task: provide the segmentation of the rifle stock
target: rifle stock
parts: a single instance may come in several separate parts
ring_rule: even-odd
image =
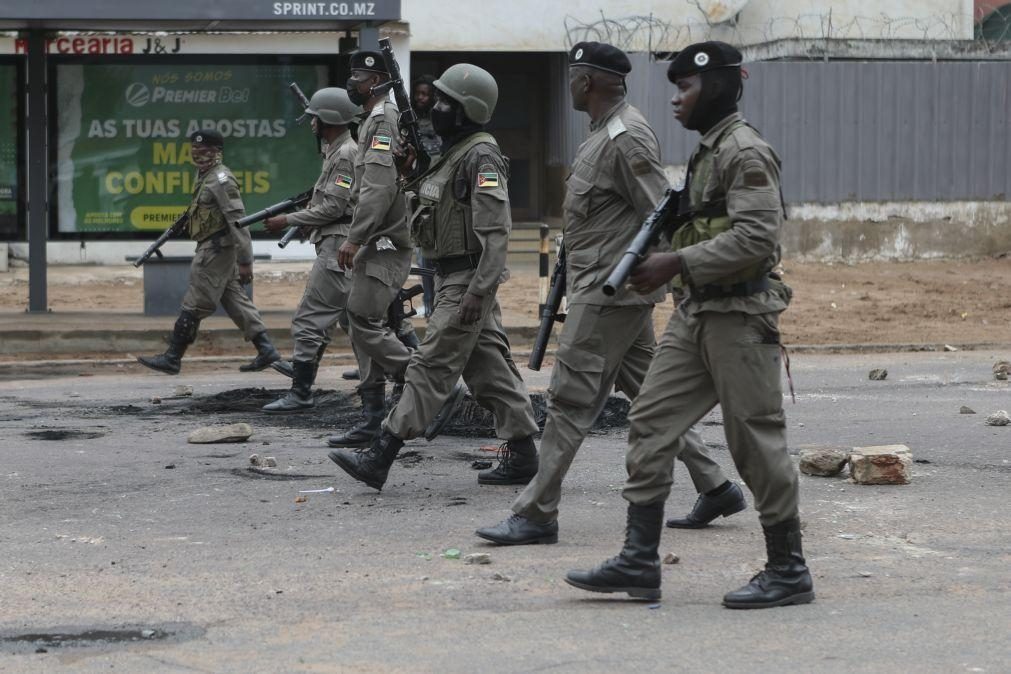
[[[681,192],[668,189],[664,196],[644,222],[623,255],[606,280],[603,286],[603,293],[608,296],[613,296],[627,281],[634,267],[643,259],[650,248],[656,244],[661,233],[672,225],[675,218],[671,212],[677,209]]]
[[[558,314],[562,299],[566,291],[566,258],[564,243],[559,251],[555,266],[552,273],[550,290],[543,310],[537,336],[527,364],[528,369],[536,371],[540,370],[544,359],[554,322],[564,322],[564,315]]]
[[[168,239],[180,233],[184,229],[188,222],[189,217],[188,212],[184,212],[174,221],[172,225],[163,232],[134,263],[135,268],[143,265],[152,255],[156,254],[161,258],[160,248]]]
[[[413,298],[423,293],[423,287],[420,283],[399,290],[396,297],[388,308],[387,319],[387,325],[396,333],[404,319],[417,315],[417,311],[413,306]],[[411,267],[409,275],[416,276],[433,277],[436,272],[432,269]]]

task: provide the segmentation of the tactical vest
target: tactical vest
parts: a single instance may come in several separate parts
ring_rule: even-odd
[[[468,203],[460,203],[454,196],[452,185],[457,169],[469,150],[482,143],[488,143],[499,147],[493,136],[483,132],[478,132],[459,143],[435,163],[421,183],[418,192],[420,206],[412,218],[412,238],[421,249],[425,258],[434,259],[481,253],[480,243],[473,231],[472,213]]]
[[[189,237],[199,243],[227,228],[227,222],[219,207],[213,201],[211,205],[201,204],[200,200],[205,188],[209,173],[200,180],[188,211],[189,219]]]
[[[679,208],[680,213],[690,212],[696,214],[675,232],[672,238],[672,250],[676,250],[711,239],[731,228],[732,222],[727,212],[725,197],[715,201],[703,202],[703,193],[711,175],[715,160],[715,153],[724,139],[733,131],[748,124],[741,119],[728,125],[717,138],[709,150],[704,147],[689,168],[685,193]],[[763,278],[769,270],[768,262],[763,260],[715,282],[710,285],[729,286]],[[683,287],[683,280],[678,275],[673,282],[674,286]]]

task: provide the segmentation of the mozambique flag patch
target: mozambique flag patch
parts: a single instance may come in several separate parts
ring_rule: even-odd
[[[498,172],[483,172],[478,173],[477,184],[477,188],[493,188],[499,186]]]
[[[371,149],[386,151],[390,150],[392,140],[390,136],[384,135],[373,135],[371,142]]]
[[[343,188],[351,188],[352,184],[352,177],[347,175],[338,173],[335,180],[335,186]]]

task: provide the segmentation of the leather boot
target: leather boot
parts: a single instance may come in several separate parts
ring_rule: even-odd
[[[644,506],[629,504],[625,545],[620,554],[589,571],[574,570],[567,573],[565,581],[572,586],[589,591],[605,593],[624,592],[633,598],[656,600],[661,598],[661,571],[658,550],[663,524],[663,502]]]
[[[363,407],[363,420],[345,433],[329,437],[327,442],[330,447],[348,447],[355,448],[368,447],[379,434],[383,420],[386,414],[385,395],[385,386],[358,389]]]
[[[270,367],[277,372],[291,379],[294,379],[294,372],[293,363],[294,361],[279,360],[270,364]]]
[[[530,482],[536,474],[538,469],[538,456],[532,435],[521,439],[508,441],[500,447],[498,456],[499,464],[495,468],[480,472],[478,476],[478,484],[489,485],[503,485],[526,484]]]
[[[294,372],[291,390],[277,400],[264,406],[262,410],[268,413],[279,413],[292,412],[310,409],[315,406],[315,401],[311,391],[314,371],[314,366],[313,362],[295,361],[291,364]]]
[[[181,368],[181,359],[188,347],[195,339],[199,324],[199,319],[191,312],[183,310],[177,320],[168,341],[168,347],[164,353],[156,356],[142,356],[137,358],[138,362],[152,369],[171,375],[177,375]]]
[[[558,525],[556,521],[545,524],[536,522],[518,514],[513,515],[494,526],[478,529],[475,533],[478,537],[497,544],[504,545],[554,544],[558,542]]]
[[[739,609],[765,608],[795,604],[809,603],[814,600],[813,582],[803,556],[799,519],[794,518],[769,527],[763,527],[766,543],[768,560],[763,571],[755,575],[747,585],[724,596],[723,603],[725,607]]]
[[[329,458],[354,478],[377,490],[381,490],[387,479],[389,469],[404,444],[402,440],[383,430],[375,439],[368,449],[360,450],[338,449],[328,453]]]
[[[271,343],[265,331],[256,335],[251,341],[257,349],[257,355],[251,362],[239,367],[240,371],[245,372],[260,371],[277,361],[281,360],[281,356]]]
[[[728,481],[727,486],[721,493],[711,496],[705,493],[699,495],[691,511],[684,518],[674,518],[667,520],[666,526],[672,528],[697,529],[706,527],[715,519],[720,516],[727,517],[745,509],[747,505],[742,491],[738,485]]]

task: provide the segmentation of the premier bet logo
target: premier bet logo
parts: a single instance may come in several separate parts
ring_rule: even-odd
[[[141,107],[145,105],[150,101],[151,95],[150,91],[146,85],[142,83],[133,83],[126,89],[125,94],[126,101],[132,106],[137,107]]]

